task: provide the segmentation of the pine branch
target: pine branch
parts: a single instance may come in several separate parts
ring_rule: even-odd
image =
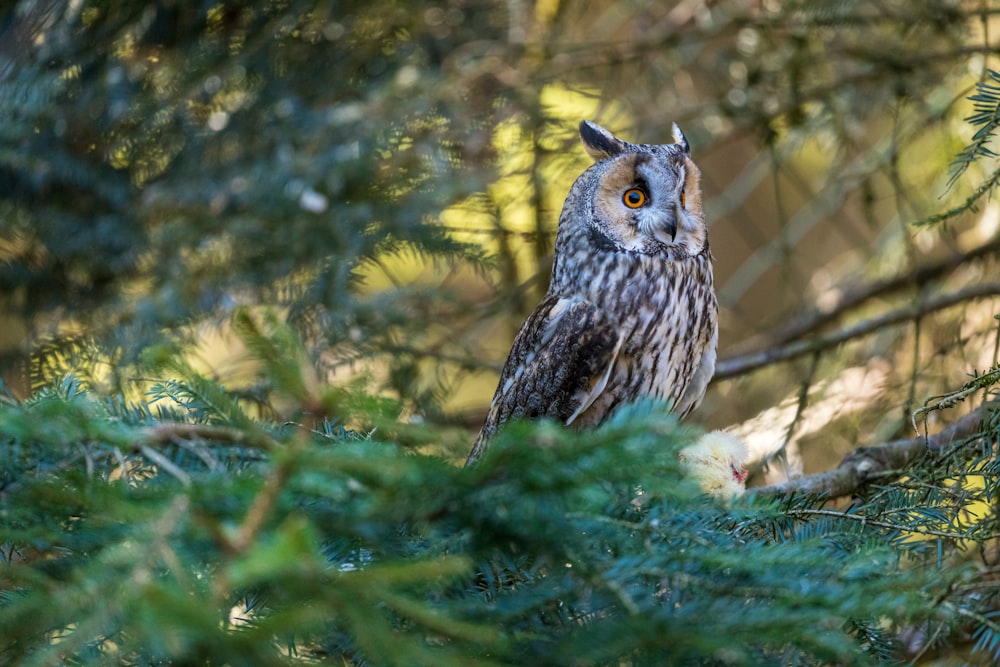
[[[976,84],[977,94],[967,98],[974,103],[974,114],[965,118],[965,121],[975,126],[981,126],[974,135],[971,143],[957,155],[952,164],[952,172],[949,182],[949,187],[962,175],[971,164],[983,157],[992,158],[998,155],[988,147],[1000,123],[1000,85],[1000,73],[992,70],[986,70],[987,78],[994,83],[980,82]]]
[[[818,508],[791,508],[786,511],[786,515],[793,517],[814,517],[819,516],[840,519],[857,522],[866,525],[874,526],[907,533],[953,540],[959,540],[968,538],[968,534],[964,532],[935,530],[901,523],[895,523],[873,519],[866,515],[861,513]]]
[[[940,295],[917,302],[850,326],[807,340],[797,340],[786,345],[721,361],[717,365],[713,382],[745,374],[771,364],[792,360],[811,353],[821,352],[851,340],[863,337],[880,329],[907,321],[975,299],[1000,295],[1000,282],[978,285],[973,285],[949,294]]]
[[[972,380],[966,383],[958,390],[928,398],[923,406],[912,413],[911,422],[915,432],[920,433],[917,423],[918,417],[923,416],[923,420],[926,426],[927,415],[934,411],[950,408],[963,401],[968,397],[995,384],[1000,381],[1000,364],[989,371],[978,375]]]
[[[1000,169],[997,169],[984,181],[978,186],[976,190],[961,203],[954,207],[945,211],[930,216],[913,224],[917,227],[929,226],[948,221],[948,220],[968,211],[974,210],[977,202],[986,195],[991,194],[1000,182]]]
[[[860,448],[849,453],[837,467],[828,471],[795,479],[779,484],[755,488],[752,492],[760,496],[815,495],[833,498],[849,495],[866,483],[878,477],[899,471],[916,458],[926,452],[938,453],[947,451],[979,432],[981,424],[995,411],[1000,409],[1000,401],[992,401],[981,406],[936,434],[892,441],[875,446]]]

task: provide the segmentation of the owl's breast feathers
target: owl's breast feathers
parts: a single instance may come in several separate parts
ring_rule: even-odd
[[[509,420],[550,417],[572,426],[586,427],[600,424],[620,405],[648,395],[668,400],[682,417],[699,403],[714,369],[716,333],[710,262],[707,252],[684,270],[651,281],[642,269],[605,273],[587,296],[548,294],[525,322],[514,341],[484,425],[469,455],[467,465],[478,459],[499,427]],[[650,258],[642,258],[648,269]]]

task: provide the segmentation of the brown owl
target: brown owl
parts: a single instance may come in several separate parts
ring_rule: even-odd
[[[681,418],[699,405],[715,369],[718,309],[697,165],[691,160],[688,142],[678,127],[673,125],[673,145],[630,144],[599,126],[584,120],[579,129],[585,150],[597,161],[576,180],[567,197],[559,221],[550,286],[546,296],[522,326],[513,343],[487,417],[465,465],[479,460],[498,428],[509,419],[551,417],[576,428],[599,425],[620,406],[643,397],[664,398]]]

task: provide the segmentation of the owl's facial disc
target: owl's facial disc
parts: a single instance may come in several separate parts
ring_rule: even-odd
[[[626,145],[620,153],[599,160],[590,173],[594,183],[592,193],[593,216],[587,221],[591,226],[588,238],[619,250],[647,254],[658,254],[666,251],[694,256],[705,248],[706,232],[702,211],[698,169],[680,145],[662,145]]]

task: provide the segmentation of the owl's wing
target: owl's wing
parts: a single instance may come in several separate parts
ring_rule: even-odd
[[[673,409],[680,419],[700,405],[708,385],[714,374],[717,354],[718,331],[716,326],[711,333],[711,337],[703,349],[694,374]]]
[[[622,343],[622,334],[614,322],[604,318],[594,304],[581,298],[563,298],[548,295],[526,321],[514,341],[485,423],[469,456],[467,465],[480,457],[487,441],[503,423],[511,419],[549,417],[570,423],[593,403],[605,387]]]

